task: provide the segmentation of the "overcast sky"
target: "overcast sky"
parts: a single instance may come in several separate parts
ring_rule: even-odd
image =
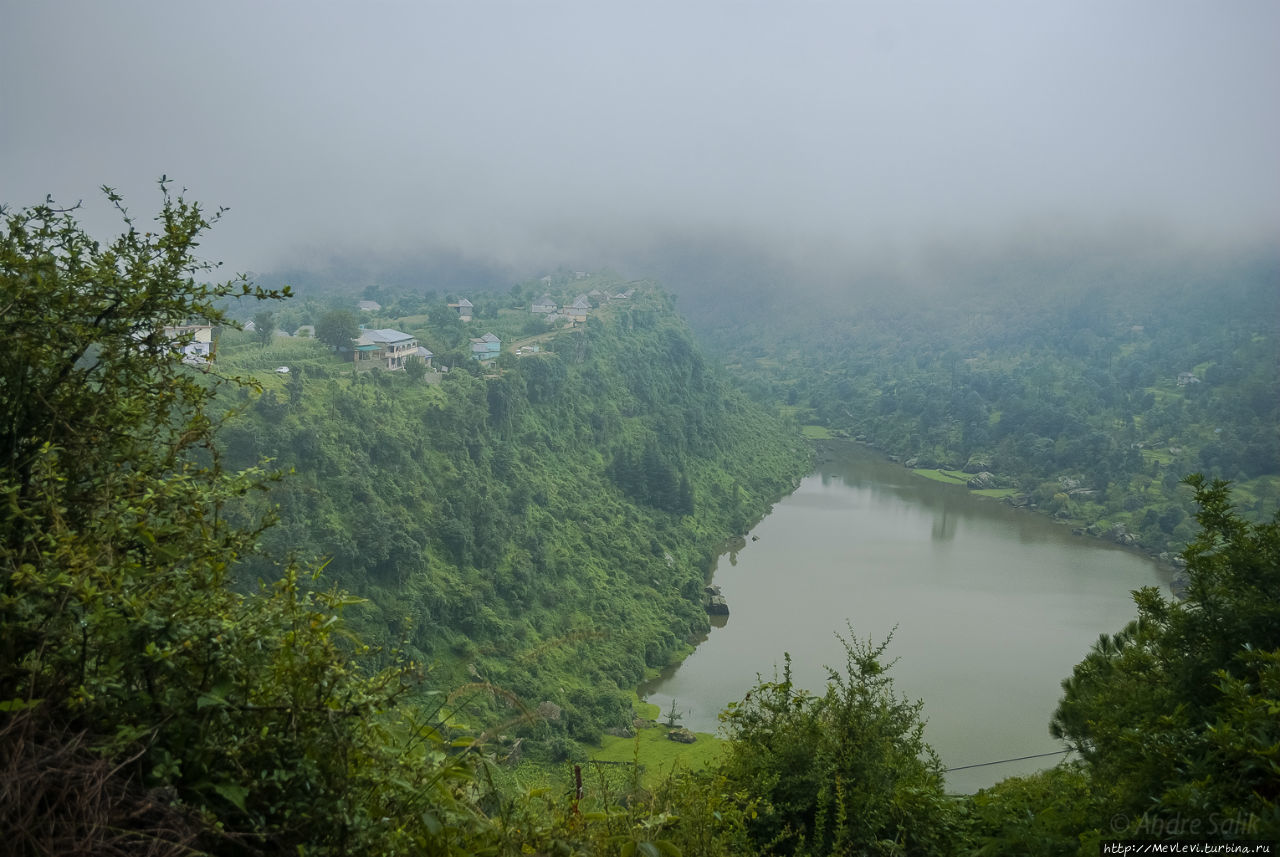
[[[1280,6],[1272,0],[1049,2],[553,2],[140,2],[0,0],[0,201],[17,206],[45,198],[95,201],[102,183],[122,190],[138,214],[155,209],[151,180],[166,173],[202,202],[231,208],[205,248],[234,270],[267,271],[341,253],[403,257],[437,247],[498,259],[529,275],[558,263],[592,269],[692,235],[777,249],[777,253],[844,260],[868,253],[910,252],[930,242],[998,241],[1032,225],[1097,232],[1143,227],[1200,239],[1280,237]]]

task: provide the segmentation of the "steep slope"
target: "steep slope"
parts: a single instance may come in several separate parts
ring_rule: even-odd
[[[313,341],[225,349],[224,362],[262,377],[266,390],[223,434],[229,464],[242,467],[264,456],[291,473],[255,504],[277,504],[281,523],[265,535],[268,556],[300,550],[305,559],[328,560],[325,577],[370,599],[356,620],[367,637],[402,648],[441,669],[440,684],[490,681],[533,705],[549,700],[562,710],[552,728],[589,741],[604,727],[628,723],[629,709],[619,692],[687,651],[687,640],[708,628],[702,591],[708,566],[727,538],[740,533],[803,474],[810,454],[795,427],[736,391],[708,367],[665,294],[649,289],[596,311],[584,326],[559,332],[537,353],[517,359],[507,352],[492,369],[470,364],[420,381],[403,372],[355,373]],[[275,573],[268,563],[253,558],[239,568],[244,582]],[[286,378],[268,371],[284,360],[294,369]],[[429,326],[415,331],[429,347],[433,331]]]

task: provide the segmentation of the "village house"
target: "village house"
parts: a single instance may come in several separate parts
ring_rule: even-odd
[[[472,358],[484,362],[496,359],[500,355],[501,345],[501,340],[489,331],[483,337],[470,339]]]
[[[467,298],[462,298],[456,303],[451,303],[447,306],[457,309],[460,319],[465,322],[472,321],[474,305]]]
[[[213,361],[216,349],[216,340],[214,326],[207,324],[166,325],[163,329],[163,334],[175,348],[181,351],[183,362],[192,365],[204,365]]]
[[[378,302],[370,300],[362,300],[357,303],[358,310],[368,312],[376,312],[381,310],[381,306]]]
[[[578,296],[570,306],[564,308],[564,314],[567,318],[576,323],[581,323],[585,322],[592,306],[587,296],[584,294]]]
[[[549,295],[544,295],[531,303],[531,313],[554,313],[558,309],[557,304],[553,301]]]
[[[355,342],[352,353],[357,369],[381,368],[391,370],[403,370],[407,358],[420,355],[418,341],[410,335],[393,329],[380,329],[376,330],[362,330],[360,336]]]

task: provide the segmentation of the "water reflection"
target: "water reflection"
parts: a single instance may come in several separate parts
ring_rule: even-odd
[[[1047,722],[1059,696],[1059,684],[1101,631],[1116,632],[1134,614],[1128,591],[1161,582],[1154,563],[1095,541],[1075,538],[1047,518],[970,495],[963,488],[927,481],[861,448],[851,447],[845,455],[827,461],[755,528],[759,541],[739,542],[715,574],[733,611],[733,621],[717,627],[686,662],[641,690],[664,709],[674,696],[689,711],[684,724],[701,731],[715,731],[718,711],[740,697],[790,651],[798,685],[819,691],[825,683],[824,664],[842,665],[844,656],[835,635],[851,624],[858,636],[880,640],[897,628],[889,654],[901,660],[894,672],[897,688],[911,698],[924,698],[928,738],[949,765],[961,765],[1060,749],[1047,735]],[[1044,763],[1033,762],[957,773],[948,783],[953,790],[970,790]]]
[[[956,518],[950,514],[946,508],[944,507],[940,514],[935,514],[933,520],[932,535],[933,541],[949,541],[955,538],[956,530]]]

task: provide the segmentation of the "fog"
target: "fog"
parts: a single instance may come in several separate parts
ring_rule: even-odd
[[[16,207],[54,196],[63,203],[85,199],[84,219],[97,230],[114,227],[96,189],[105,183],[122,191],[138,215],[156,209],[155,178],[166,173],[195,200],[230,209],[202,250],[234,271],[317,270],[371,281],[438,269],[519,280],[558,266],[674,276],[712,267],[727,281],[736,266],[839,280],[858,267],[913,269],[972,247],[988,253],[1049,240],[1225,245],[1280,237],[1280,5],[1273,2],[831,3],[712,2],[623,4],[578,2],[328,3],[10,2],[0,32],[0,202]]]

